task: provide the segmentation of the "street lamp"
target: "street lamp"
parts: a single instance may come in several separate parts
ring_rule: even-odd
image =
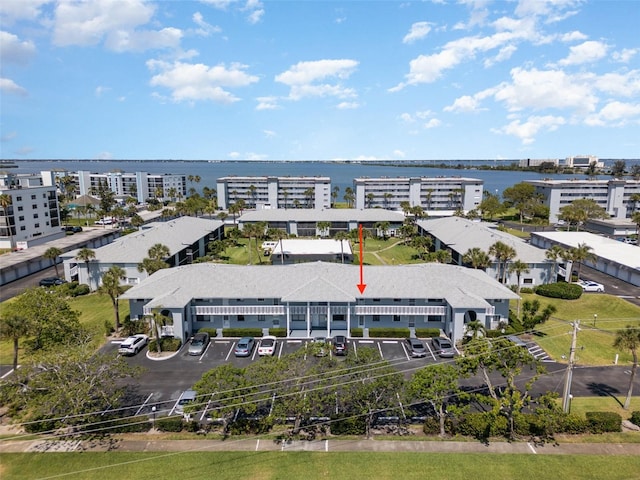
[[[156,411],[156,407],[155,405],[151,407],[152,415],[152,427],[155,431],[155,423]]]
[[[594,319],[593,325],[594,327],[596,326],[597,316],[599,315],[595,314],[593,315]]]

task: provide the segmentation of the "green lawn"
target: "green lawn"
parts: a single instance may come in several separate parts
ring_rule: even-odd
[[[530,294],[522,294],[523,300],[535,298],[539,300],[543,308],[548,304],[556,305],[557,311],[549,321],[537,328],[541,335],[531,336],[553,359],[562,362],[562,355],[568,357],[571,341],[571,329],[569,322],[580,319],[581,325],[578,335],[576,358],[577,363],[581,365],[612,365],[618,354],[618,365],[630,365],[632,358],[630,352],[616,349],[612,346],[616,331],[628,325],[640,327],[640,308],[624,300],[611,295],[603,294],[584,294],[579,300],[567,300],[553,299]],[[598,315],[594,326],[594,314]]]
[[[185,479],[194,480],[214,478],[218,480],[267,479],[356,479],[395,480],[399,478],[422,480],[428,478],[463,480],[470,478],[478,480],[510,479],[532,474],[536,479],[636,479],[640,468],[640,457],[609,455],[568,455],[458,454],[390,452],[263,452],[238,452],[90,453],[58,453],[4,454],[0,472],[4,480],[66,478],[94,480],[127,479],[145,480],[170,479]]]
[[[587,412],[602,411],[617,413],[624,419],[629,419],[632,411],[640,411],[640,397],[636,395],[632,397],[629,410],[622,409],[626,396],[626,390],[620,393],[617,397],[611,396],[583,397],[574,397],[571,401],[571,413],[575,413],[583,415]],[[640,442],[640,435],[634,435],[636,438],[636,442]]]

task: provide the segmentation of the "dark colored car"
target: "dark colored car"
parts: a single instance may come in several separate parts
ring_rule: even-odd
[[[410,356],[416,358],[420,357],[424,357],[428,354],[425,346],[422,341],[421,341],[416,338],[406,338],[405,342]]]
[[[208,346],[210,341],[210,337],[209,333],[205,332],[201,332],[194,335],[188,348],[188,355],[202,355]]]
[[[47,287],[48,286],[58,286],[68,282],[66,282],[66,280],[55,277],[47,277],[49,278],[44,278],[39,281],[39,285]]]
[[[334,349],[334,354],[338,356],[346,355],[347,353],[348,346],[346,337],[342,335],[337,335],[334,339],[333,345]]]
[[[445,337],[434,337],[431,341],[434,352],[441,357],[446,358],[450,358],[454,357],[456,352],[451,340]]]
[[[72,230],[74,233],[78,233],[83,231],[83,228],[80,226],[74,226],[73,225]]]
[[[255,346],[255,341],[253,337],[242,337],[238,342],[235,348],[234,353],[236,357],[247,357],[251,355]]]

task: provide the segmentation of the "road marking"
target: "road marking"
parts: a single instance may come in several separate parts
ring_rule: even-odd
[[[140,414],[141,410],[145,407],[147,403],[151,398],[153,394],[152,392],[145,400],[138,410],[136,412],[134,416],[136,416]]]
[[[391,341],[383,340],[382,343],[387,344],[396,344],[399,342],[397,341]]]
[[[231,354],[233,350],[234,346],[235,343],[233,343],[227,354],[226,358],[225,356],[225,361],[228,361]]]
[[[361,343],[370,344],[375,342],[372,340],[360,340],[357,342]]]
[[[537,452],[534,447],[530,442],[527,442],[527,444],[531,450],[533,454],[537,454]]]
[[[260,439],[257,439],[256,444],[256,446],[255,451],[259,451]]]
[[[325,439],[325,452],[328,452],[329,450],[329,444],[327,439]]]
[[[381,347],[381,343],[379,343],[377,344],[381,358],[384,359],[384,357]]]

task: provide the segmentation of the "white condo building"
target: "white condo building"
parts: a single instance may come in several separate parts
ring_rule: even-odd
[[[7,249],[22,249],[66,236],[61,230],[60,214],[53,172],[44,171],[39,174],[18,174],[4,173],[0,174],[0,195],[6,195],[7,205],[0,206],[0,248]]]
[[[401,210],[401,202],[408,202],[412,206],[420,206],[430,215],[450,215],[457,210],[461,210],[465,213],[478,207],[482,200],[483,192],[483,181],[479,179],[458,177],[422,177],[368,178],[354,178],[355,204],[355,209],[374,208],[381,208],[395,210]]]
[[[330,177],[310,176],[287,176],[283,177],[271,176],[230,176],[218,178],[217,183],[218,206],[223,209],[227,209],[239,200],[243,200],[247,208],[268,209],[286,209],[301,208],[324,209],[331,208],[331,181]]]
[[[73,178],[79,195],[91,195],[101,184],[106,185],[116,196],[123,197],[131,196],[137,199],[138,203],[142,203],[151,198],[156,198],[160,200],[186,196],[187,191],[186,186],[187,180],[184,174],[151,174],[144,172],[127,173],[119,171],[103,173],[97,173],[86,171],[71,172],[57,172],[57,176],[68,176]]]
[[[635,205],[629,198],[634,194],[640,194],[640,180],[608,179],[609,180],[576,179],[558,180],[544,179],[542,180],[525,180],[535,187],[536,193],[543,196],[545,205],[550,209],[549,219],[550,223],[557,223],[561,208],[572,203],[574,200],[586,198],[593,199],[599,205],[604,208],[611,217],[621,219],[630,217],[634,209],[640,205]]]

